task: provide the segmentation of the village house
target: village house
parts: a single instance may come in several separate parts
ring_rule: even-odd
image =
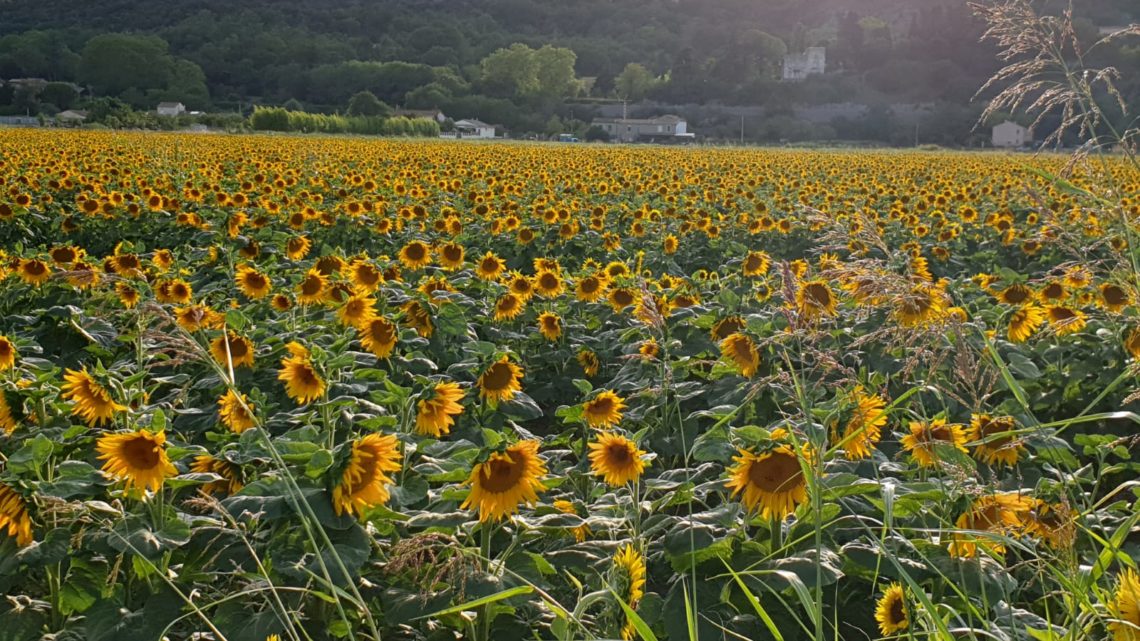
[[[454,127],[458,137],[465,138],[474,138],[491,139],[495,137],[495,126],[483,122],[475,119],[465,119],[454,122]]]
[[[68,109],[59,113],[55,116],[57,122],[64,124],[69,124],[73,125],[83,123],[86,119],[88,115],[88,112],[83,110],[72,110]]]
[[[157,114],[160,116],[165,116],[174,117],[186,113],[186,109],[182,102],[160,102],[157,107]]]
[[[591,124],[598,126],[608,134],[611,140],[624,142],[645,141],[674,141],[693,137],[687,130],[687,122],[678,116],[669,114],[656,117],[643,119],[623,118],[595,118]]]
[[[1016,123],[1008,120],[993,127],[992,132],[992,143],[994,147],[1001,148],[1018,148],[1023,147],[1033,142],[1033,135],[1032,130]]]
[[[826,49],[822,47],[808,47],[804,52],[784,55],[782,75],[784,81],[797,81],[802,80],[812,75],[824,74],[826,70]]]

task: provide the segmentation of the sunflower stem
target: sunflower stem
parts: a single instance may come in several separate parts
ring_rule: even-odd
[[[486,522],[480,528],[480,557],[481,563],[485,572],[490,572],[491,560],[490,556],[491,552],[492,526],[491,522]],[[490,637],[490,609],[493,604],[485,604],[479,614],[479,633],[477,638],[481,641],[489,641]]]

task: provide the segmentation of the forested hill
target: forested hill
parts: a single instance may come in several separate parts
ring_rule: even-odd
[[[559,92],[605,98],[650,99],[669,104],[715,103],[765,106],[853,101],[865,104],[930,103],[967,104],[976,88],[997,68],[992,47],[978,42],[982,29],[964,0],[155,0],[108,0],[88,4],[67,0],[0,0],[0,79],[27,77],[73,82],[144,108],[159,99],[178,99],[195,108],[235,108],[239,103],[299,101],[309,109],[342,110],[352,94],[367,89],[389,104],[423,108],[440,107],[531,129],[559,111]],[[521,83],[487,72],[487,57],[515,43],[569,50],[574,56],[550,55],[550,60],[569,61],[578,84],[557,82],[554,90],[524,90]],[[783,54],[816,45],[827,46],[828,69],[841,74],[792,88],[776,83]],[[1077,5],[1079,25],[1090,40],[1100,27],[1137,20],[1140,4],[1133,0],[1081,0]],[[1132,44],[1105,51],[1105,63],[1140,66],[1140,48]]]

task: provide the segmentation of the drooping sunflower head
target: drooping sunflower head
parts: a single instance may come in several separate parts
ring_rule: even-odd
[[[1118,313],[1131,303],[1131,296],[1126,288],[1120,285],[1113,283],[1104,283],[1098,289],[1100,306],[1113,313]]]
[[[132,489],[158,491],[166,478],[177,475],[177,470],[168,458],[165,448],[165,432],[152,433],[148,429],[125,433],[110,433],[98,438],[96,449],[99,453],[99,459],[105,461],[102,469],[109,475],[126,483],[127,489]]]
[[[1078,332],[1086,326],[1086,316],[1081,310],[1063,306],[1051,306],[1046,309],[1046,314],[1051,326],[1058,337],[1067,335]]]
[[[302,281],[297,287],[297,301],[303,305],[316,305],[324,302],[327,294],[328,278],[318,270],[314,268],[308,271]]]
[[[228,390],[218,401],[220,419],[225,426],[232,431],[239,434],[256,425],[256,421],[252,412],[254,408],[252,403],[244,393],[239,395],[232,390]]]
[[[728,361],[745,377],[752,377],[758,371],[760,363],[759,351],[752,338],[742,333],[733,333],[723,339],[720,343],[721,355]]]
[[[909,432],[901,440],[901,445],[920,466],[930,468],[937,467],[941,464],[940,449],[951,448],[963,453],[967,452],[965,444],[968,440],[965,427],[959,424],[948,424],[946,418],[938,418],[931,421],[914,421],[909,423]]]
[[[0,335],[0,372],[5,371],[14,367],[17,356],[17,350],[15,345],[8,337]]]
[[[28,511],[26,502],[22,495],[9,485],[0,483],[0,531],[6,531],[7,535],[15,540],[16,544],[21,547],[29,545],[33,542],[32,524]]]
[[[606,483],[614,487],[619,487],[639,479],[646,465],[643,459],[646,453],[638,448],[634,442],[621,435],[611,432],[602,432],[589,444],[591,468],[595,475],[602,476]]]
[[[488,401],[494,407],[500,402],[509,400],[514,397],[515,393],[521,390],[521,380],[523,372],[519,366],[509,360],[507,356],[503,356],[484,371],[478,379],[477,384],[480,390],[480,396]]]
[[[453,417],[463,413],[463,407],[460,403],[465,393],[458,383],[452,382],[443,382],[436,385],[419,400],[417,405],[416,426],[417,433],[437,438],[450,432],[451,427],[455,421]]]
[[[749,511],[758,512],[765,518],[783,519],[794,512],[797,506],[807,500],[806,483],[801,466],[801,461],[792,448],[786,445],[779,445],[758,454],[745,448],[733,459],[737,464],[728,470],[729,478],[725,486],[732,490],[733,497],[740,493],[743,504]]]
[[[1109,612],[1116,621],[1110,622],[1108,626],[1113,635],[1113,641],[1140,641],[1140,575],[1134,569],[1127,569],[1120,575],[1118,584],[1109,607]]]
[[[957,531],[950,536],[949,552],[951,556],[962,558],[973,558],[980,547],[994,554],[1004,554],[1005,546],[999,537],[988,535],[1019,536],[1025,532],[1028,515],[1038,502],[1031,497],[1017,492],[1005,492],[981,496],[974,500],[968,509],[959,516],[955,524]]]
[[[1009,341],[1017,343],[1023,342],[1033,335],[1036,331],[1045,321],[1045,313],[1039,306],[1032,304],[1027,304],[1014,312],[1010,317],[1008,335]]]
[[[401,470],[401,455],[397,438],[393,435],[370,434],[353,442],[350,455],[338,483],[333,491],[333,505],[337,514],[354,514],[360,517],[367,508],[386,503],[390,496],[387,486],[394,481],[388,474]]]
[[[21,279],[26,283],[33,285],[39,285],[47,281],[51,276],[51,267],[43,261],[35,258],[29,258],[21,261],[18,267],[18,273]]]
[[[583,404],[583,416],[589,426],[598,429],[608,429],[617,425],[622,420],[622,412],[626,407],[623,398],[611,390],[604,390],[588,401]]]
[[[630,609],[636,610],[645,594],[645,589],[647,570],[644,557],[639,550],[629,543],[619,548],[614,558],[614,583],[619,593]],[[636,632],[631,619],[627,617],[619,633],[624,641],[629,641],[635,638]]]
[[[598,372],[600,367],[600,363],[597,355],[594,351],[587,348],[584,348],[578,352],[576,357],[586,376],[591,377],[595,376]]]
[[[379,358],[389,358],[396,344],[398,331],[396,325],[386,318],[379,316],[372,319],[357,328],[359,340],[364,348]]]
[[[1017,429],[1016,419],[1009,416],[993,417],[987,414],[975,414],[971,418],[968,440],[977,441],[973,454],[975,458],[992,466],[1003,465],[1011,466],[1015,464],[1024,448],[1020,439],[1009,433]]]
[[[909,328],[925,326],[935,322],[944,316],[947,295],[936,285],[924,281],[916,284],[895,302],[894,315],[901,326]]]
[[[551,312],[542,312],[539,316],[537,321],[539,330],[542,336],[551,341],[556,341],[562,336],[562,322],[559,316]]]
[[[741,332],[745,327],[745,323],[743,318],[737,315],[731,315],[721,319],[714,325],[710,331],[710,335],[713,340],[718,342],[722,341],[730,335]]]
[[[441,246],[437,252],[438,261],[443,268],[449,270],[457,270],[463,267],[465,255],[465,250],[462,244],[450,242]]]
[[[822,280],[811,280],[802,283],[796,293],[798,313],[807,320],[813,320],[822,316],[835,316],[838,302],[829,284]]]
[[[95,427],[111,421],[116,413],[126,410],[126,407],[115,402],[106,388],[94,379],[84,367],[79,371],[67,369],[64,378],[64,383],[61,387],[64,398],[73,402],[71,413],[82,418],[90,426]]]
[[[879,395],[867,394],[861,386],[857,386],[849,397],[854,406],[851,416],[846,425],[841,438],[848,460],[859,460],[869,458],[881,437],[881,430],[887,424],[886,403]]]
[[[525,304],[524,300],[514,293],[508,292],[499,297],[495,303],[493,317],[495,321],[511,320],[519,316],[525,308]]]
[[[255,350],[252,342],[247,338],[229,331],[226,336],[219,336],[212,341],[210,347],[211,353],[218,363],[225,365],[232,362],[233,367],[253,367]]]
[[[877,602],[875,613],[875,618],[878,623],[882,635],[889,636],[906,630],[909,625],[909,618],[904,589],[900,583],[892,583]]]
[[[1003,290],[997,294],[998,300],[1004,304],[1018,306],[1023,305],[1029,302],[1033,299],[1033,293],[1030,288],[1022,284],[1013,284]]]
[[[284,381],[287,395],[298,403],[305,404],[317,399],[323,395],[326,389],[326,383],[320,376],[310,359],[308,352],[303,346],[292,342],[289,347],[290,355],[282,360],[277,380]]]
[[[371,295],[361,293],[349,297],[337,311],[338,318],[342,325],[354,328],[360,327],[372,320],[376,313],[374,308],[376,301]]]
[[[511,445],[504,451],[491,454],[487,460],[475,465],[466,483],[471,486],[470,493],[463,503],[461,509],[477,508],[481,522],[499,520],[517,512],[521,504],[533,505],[538,502],[538,493],[546,489],[541,479],[547,472],[545,464],[538,454],[539,442],[527,439]]]
[[[416,331],[421,337],[430,338],[434,332],[434,325],[432,321],[431,310],[430,304],[426,304],[418,300],[410,300],[402,306],[403,318],[405,323]]]
[[[190,467],[190,471],[196,473],[215,474],[223,478],[219,480],[211,481],[201,486],[201,491],[207,494],[224,496],[236,494],[243,488],[242,473],[241,466],[225,459],[206,454],[196,456]]]

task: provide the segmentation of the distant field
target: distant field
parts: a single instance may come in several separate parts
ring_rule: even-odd
[[[0,608],[0,638],[31,639],[66,630],[91,640],[215,639],[667,639],[952,638],[1052,639],[1051,624],[1118,641],[1140,638],[1140,581],[1123,569],[1138,559],[1134,400],[1140,344],[1136,253],[1140,173],[1120,159],[1075,164],[1059,156],[889,151],[811,151],[46,131],[0,129],[0,533],[0,579],[9,598]]]

